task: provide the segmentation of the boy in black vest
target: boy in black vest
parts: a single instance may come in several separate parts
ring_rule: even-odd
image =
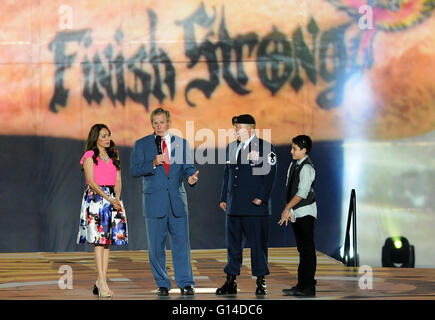
[[[314,278],[316,267],[316,258],[314,238],[314,223],[317,216],[317,208],[315,200],[315,195],[313,187],[315,179],[315,172],[314,167],[308,156],[312,146],[312,142],[310,137],[305,135],[300,135],[292,139],[292,147],[291,152],[293,160],[289,167],[287,178],[286,205],[282,213],[279,225],[285,223],[286,227],[290,219],[295,236],[297,247],[299,253],[300,261],[298,268],[298,284],[290,289],[282,289],[285,296],[293,296],[310,297],[315,296],[315,289],[316,281]]]

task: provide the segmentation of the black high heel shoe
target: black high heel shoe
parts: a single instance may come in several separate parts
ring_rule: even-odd
[[[93,294],[95,295],[99,295],[99,291],[97,286],[95,283],[93,289]]]

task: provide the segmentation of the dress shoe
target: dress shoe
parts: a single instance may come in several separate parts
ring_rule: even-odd
[[[164,287],[159,287],[157,291],[157,295],[160,296],[168,296],[169,294],[168,288]]]
[[[227,279],[223,286],[217,289],[216,291],[216,295],[236,294],[237,294],[237,287],[236,276],[234,275],[227,275]]]
[[[282,291],[285,297],[286,296],[294,296],[295,291],[300,289],[296,286],[295,286],[289,289],[283,289]]]
[[[256,290],[255,294],[258,295],[266,295],[267,291],[267,287],[266,282],[264,277],[257,277],[256,284]]]
[[[187,286],[182,289],[180,289],[181,295],[191,296],[195,294],[194,288],[191,287],[191,286]]]
[[[314,297],[316,295],[316,291],[315,288],[306,288],[304,289],[297,289],[295,290],[293,295],[299,297]]]

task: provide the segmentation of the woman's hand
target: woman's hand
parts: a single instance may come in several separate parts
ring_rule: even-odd
[[[113,207],[117,210],[123,209],[122,208],[122,207],[119,199],[115,198],[110,198],[110,202]]]

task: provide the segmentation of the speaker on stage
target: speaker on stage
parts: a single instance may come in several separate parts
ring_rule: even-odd
[[[384,245],[382,249],[382,266],[385,267],[413,268],[414,268],[415,264],[415,253],[414,246],[409,244],[409,242],[406,238],[401,236],[391,237],[387,238]]]

